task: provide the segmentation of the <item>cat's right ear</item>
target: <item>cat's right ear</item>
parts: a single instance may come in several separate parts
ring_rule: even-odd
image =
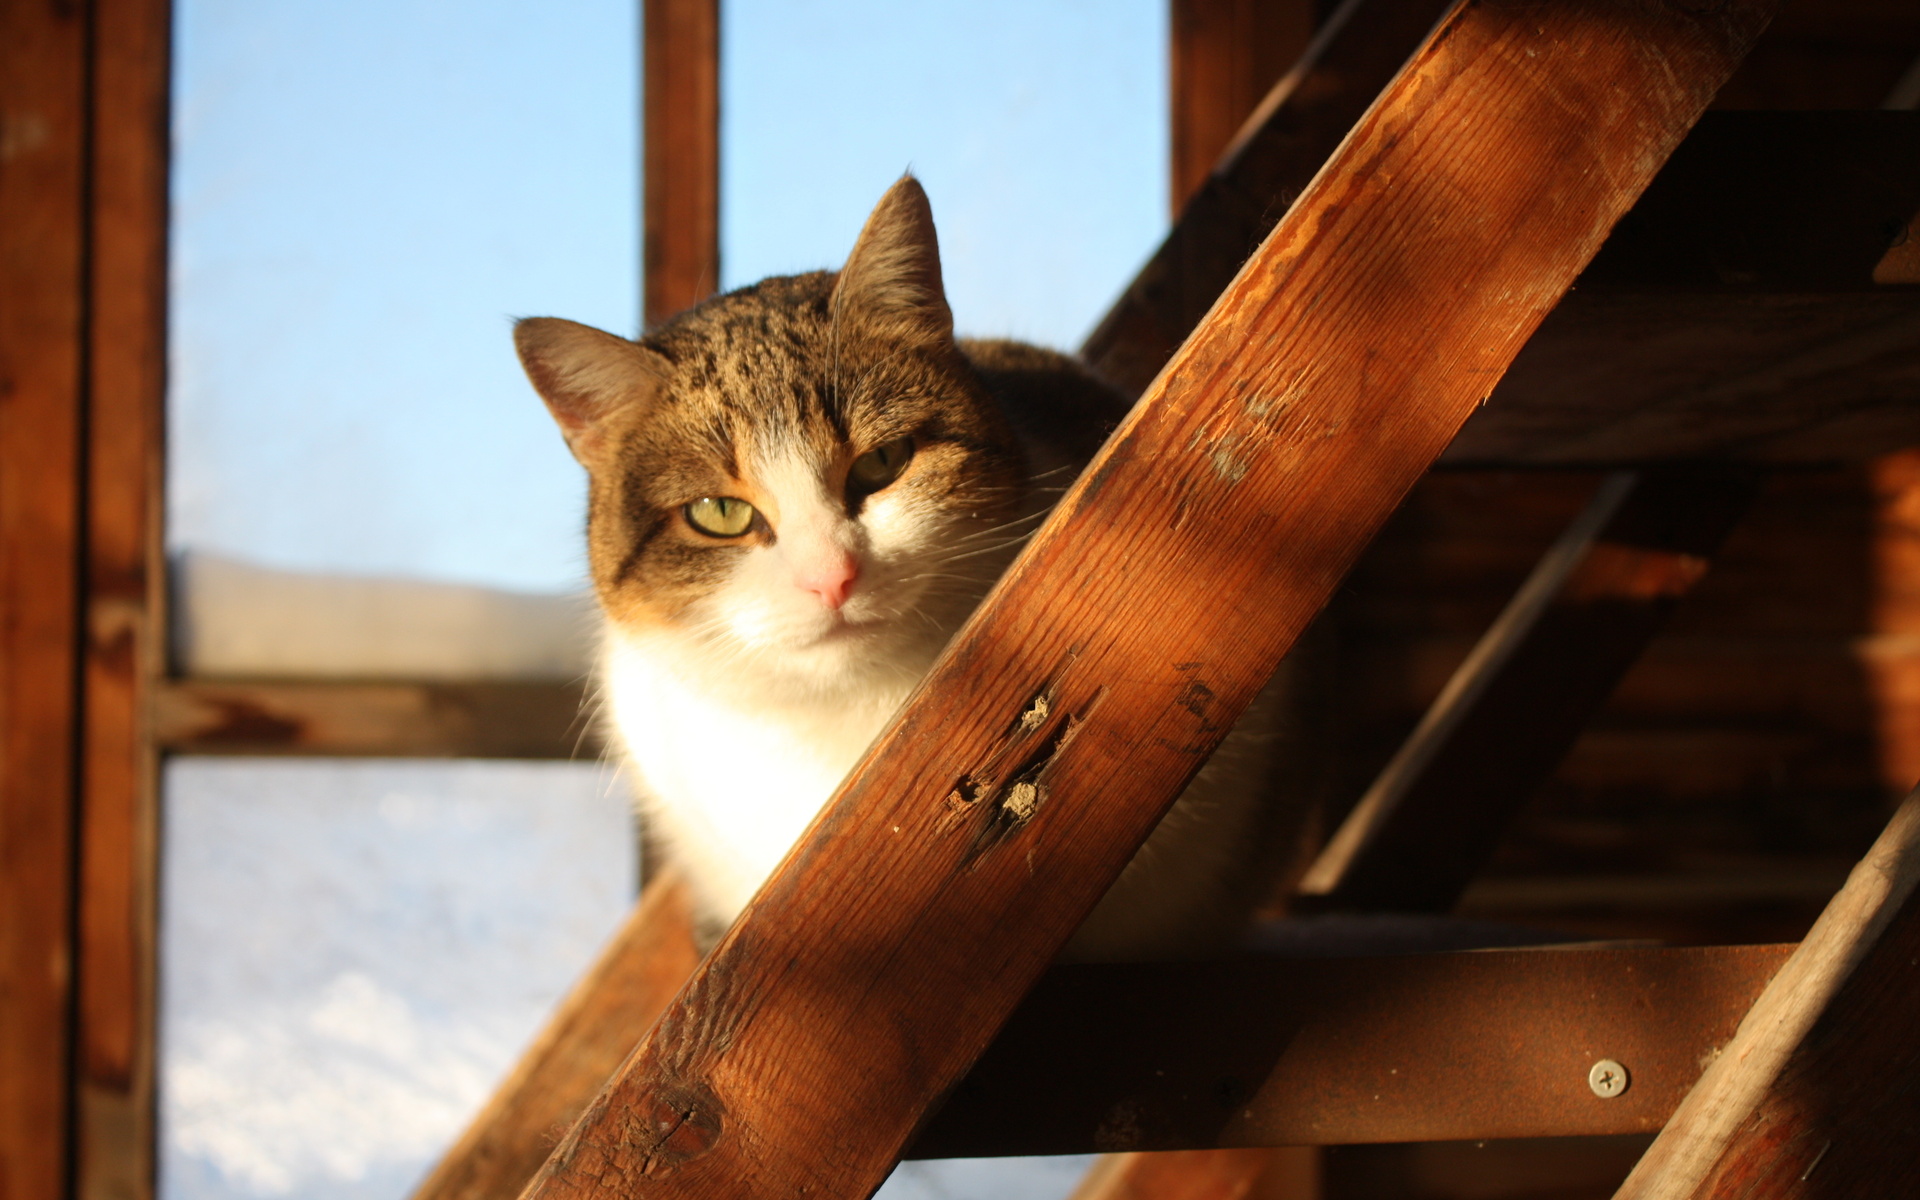
[[[513,338],[524,370],[552,413],[577,461],[593,470],[606,452],[609,417],[620,410],[651,401],[667,383],[669,365],[657,353],[627,339],[569,320],[542,317],[517,320]]]

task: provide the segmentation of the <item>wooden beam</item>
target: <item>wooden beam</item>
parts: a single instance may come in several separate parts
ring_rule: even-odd
[[[154,700],[154,735],[160,747],[175,753],[591,759],[603,750],[598,728],[585,708],[587,692],[583,684],[542,682],[450,683],[366,683],[170,680],[158,684]]]
[[[1679,602],[1705,573],[1718,546],[1757,494],[1758,478],[1748,471],[1627,472],[1608,478],[1489,629],[1302,879],[1298,891],[1318,908],[1441,912],[1450,910],[1491,854],[1514,812],[1543,784]]]
[[[1314,27],[1315,0],[1172,0],[1170,11],[1170,90],[1171,210],[1176,217],[1213,168],[1220,155],[1262,99],[1307,46]]]
[[[1920,409],[1909,383],[1920,367],[1920,255],[1905,259],[1889,249],[1920,213],[1920,114],[1898,112],[1710,113],[1661,173],[1441,461],[1449,465],[1590,465],[1717,456],[1768,462],[1814,462],[1858,459],[1920,443]]]
[[[689,888],[670,866],[649,880],[640,901],[593,965],[575,985],[483,1109],[415,1191],[412,1200],[509,1200],[518,1195],[563,1133],[630,1052],[698,962]]]
[[[1909,1188],[1920,1163],[1920,1143],[1911,1134],[1920,1113],[1920,1040],[1912,1021],[1913,999],[1920,980],[1920,909],[1914,894],[1920,879],[1920,798],[1911,795],[1741,1024],[1735,1036],[1711,1063],[1621,1188],[1615,1200],[1664,1200],[1697,1197],[1844,1197],[1898,1194]]]
[[[1920,442],[1920,421],[1908,382],[1920,367],[1920,296],[1904,284],[1920,282],[1920,256],[1888,250],[1920,212],[1920,116],[1905,112],[1709,113],[1522,354],[1441,462],[1450,466],[1590,466],[1718,456],[1788,463],[1854,461]],[[1135,391],[1143,389],[1345,132],[1355,113],[1433,17],[1413,0],[1349,0],[1320,31],[1300,66],[1276,87],[1146,267],[1090,337],[1082,353],[1109,380]]]
[[[10,1200],[65,1200],[68,1190],[70,1007],[72,1002],[78,589],[82,532],[79,525],[84,368],[85,216],[88,15],[84,6],[21,2],[0,7],[0,642],[0,1115],[0,1184]]]
[[[643,164],[644,322],[650,328],[713,293],[719,287],[719,0],[647,0],[643,8],[644,160]]]
[[[1133,394],[1143,392],[1262,240],[1448,8],[1448,0],[1342,0],[1289,71],[1269,91],[1197,185],[1165,241],[1088,338],[1080,353],[1103,377]]]
[[[916,1139],[908,1154],[917,1158],[1651,1133],[1662,1126],[1791,952],[1792,946],[1691,947],[1566,946],[1381,957],[1269,959],[1203,963],[1064,965],[1050,971]],[[1624,1092],[1606,1099],[1594,1093],[1588,1075],[1602,1059],[1624,1064],[1630,1081]]]
[[[1585,0],[1526,10],[1473,1],[1457,7],[1367,114],[1062,503],[798,845],[529,1186],[529,1197],[865,1194],[883,1180],[929,1104],[957,1080],[1110,883],[1329,594],[1381,522],[1450,439],[1686,130],[1773,12],[1771,3],[1726,3],[1706,15],[1637,0]],[[1038,807],[1001,803],[1013,776],[1029,784]]]
[[[163,570],[160,530],[164,409],[170,7],[168,0],[96,0],[92,28],[93,121],[90,148],[85,600],[75,1069],[75,1194],[83,1200],[139,1200],[153,1193],[157,811],[155,750],[148,716],[152,686],[164,665]]]

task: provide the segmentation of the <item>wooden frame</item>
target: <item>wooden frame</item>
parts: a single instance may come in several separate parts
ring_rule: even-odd
[[[146,1195],[152,1190],[153,750],[144,713],[159,662],[157,507],[163,364],[169,6],[164,0],[98,0],[90,5],[11,5],[0,11],[0,85],[7,163],[0,175],[0,376],[8,381],[0,412],[0,820],[0,1113],[0,1186],[21,1200]]]
[[[952,1083],[1114,876],[1401,495],[1443,447],[1765,25],[1771,6],[1727,5],[1709,19],[1636,4],[1558,6],[1517,18],[1472,2],[1456,9],[1325,167],[941,660],[925,684],[531,1185],[529,1196],[591,1196],[612,1189],[691,1195],[866,1192],[885,1176],[927,1104]],[[1478,162],[1556,162],[1556,170],[1479,174],[1433,160],[1464,113],[1474,112]],[[1202,519],[1230,488],[1240,521],[1228,537]],[[1001,803],[1014,781],[1045,799],[1035,808]],[[1396,332],[1419,331],[1424,356],[1394,354]],[[1508,101],[1552,79],[1554,105]],[[1449,278],[1445,298],[1417,282],[1435,269]],[[1448,211],[1476,214],[1458,226],[1437,219]]]

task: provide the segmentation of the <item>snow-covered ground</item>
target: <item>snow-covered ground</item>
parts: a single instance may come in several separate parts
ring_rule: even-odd
[[[617,778],[597,764],[466,761],[235,759],[183,758],[166,767],[162,918],[160,1198],[166,1200],[402,1200],[469,1118],[630,904],[636,886],[631,818]],[[1068,1194],[1089,1159],[956,1161],[906,1164],[881,1191],[886,1200],[1055,1200]]]

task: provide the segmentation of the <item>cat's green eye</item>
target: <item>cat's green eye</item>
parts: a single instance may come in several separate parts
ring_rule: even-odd
[[[896,480],[913,456],[914,446],[912,437],[903,437],[866,452],[855,459],[849,469],[850,482],[859,490],[869,492],[879,490]]]
[[[733,497],[703,497],[684,506],[683,513],[686,520],[695,529],[710,536],[731,538],[745,534],[752,526],[756,510],[747,502]]]

